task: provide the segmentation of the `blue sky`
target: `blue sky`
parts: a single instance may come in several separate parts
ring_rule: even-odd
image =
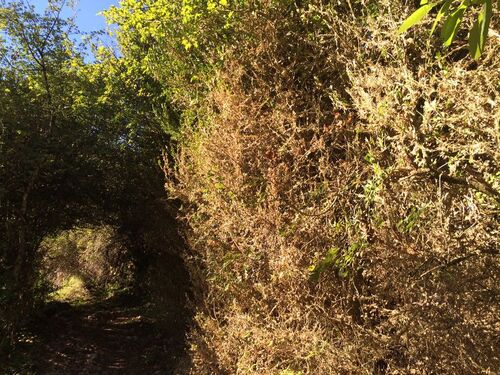
[[[104,18],[101,16],[97,15],[97,13],[108,8],[112,5],[117,5],[118,0],[79,0],[77,6],[77,14],[76,23],[81,31],[88,32],[105,28],[106,24]],[[29,0],[36,8],[40,13],[44,10],[48,2],[47,0]],[[69,16],[73,14],[73,11],[67,11],[64,15]]]

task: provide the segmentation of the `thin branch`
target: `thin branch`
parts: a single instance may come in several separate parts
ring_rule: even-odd
[[[66,0],[64,0],[61,4],[54,17],[54,20],[52,24],[49,28],[44,38],[42,39],[42,43],[40,48],[43,50],[45,47],[47,43],[50,36],[54,30],[55,27],[60,20],[61,18],[61,13],[66,4]]]
[[[420,275],[419,278],[420,279],[436,271],[451,267],[455,265],[457,265],[473,257],[478,256],[477,252],[472,254],[469,254],[464,256],[458,257],[450,261],[432,268],[429,270]]]

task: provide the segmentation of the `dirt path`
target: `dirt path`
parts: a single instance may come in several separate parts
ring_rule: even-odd
[[[178,373],[175,369],[181,355],[183,344],[174,330],[167,328],[160,329],[156,321],[143,315],[145,311],[144,307],[132,307],[110,302],[77,307],[66,305],[58,305],[42,322],[37,324],[34,332],[38,341],[33,356],[33,373],[39,375],[96,375],[119,374],[132,375],[136,374],[163,375]]]

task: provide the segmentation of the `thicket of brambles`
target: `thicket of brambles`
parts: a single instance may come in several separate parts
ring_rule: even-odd
[[[105,13],[119,42],[119,58],[104,48],[98,49],[103,58],[92,68],[122,66],[123,89],[131,90],[132,99],[112,111],[131,110],[147,96],[150,106],[135,117],[132,128],[160,129],[150,137],[161,142],[168,197],[181,201],[179,212],[188,245],[184,258],[191,275],[192,291],[190,305],[194,315],[189,337],[192,374],[381,374],[436,373],[493,374],[500,365],[497,349],[499,219],[500,205],[499,51],[497,6],[488,1],[447,1],[417,4],[413,1],[229,0],[122,0]]]

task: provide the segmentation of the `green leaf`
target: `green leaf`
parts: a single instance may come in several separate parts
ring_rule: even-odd
[[[6,28],[8,23],[7,18],[9,12],[8,9],[0,7],[0,30],[2,30]]]
[[[322,260],[316,265],[309,268],[310,274],[310,279],[313,281],[318,281],[322,273],[330,267],[334,265],[339,253],[339,249],[336,247],[334,247],[329,249],[326,255],[323,260]]]
[[[447,47],[450,46],[454,39],[461,23],[465,11],[467,7],[463,2],[453,13],[448,16],[444,23],[443,27],[441,31],[441,38],[443,45]]]
[[[437,3],[433,3],[431,4],[426,4],[422,6],[409,16],[398,29],[398,33],[401,34],[403,33],[416,24],[422,20],[433,8],[436,4]]]
[[[444,15],[448,13],[449,9],[450,6],[453,0],[449,0],[445,1],[435,18],[435,20],[431,29],[429,36],[432,36],[439,22],[444,16]]]
[[[486,0],[470,32],[469,39],[469,51],[474,60],[478,60],[484,50],[484,48],[487,37],[489,26],[492,15],[492,0]]]

